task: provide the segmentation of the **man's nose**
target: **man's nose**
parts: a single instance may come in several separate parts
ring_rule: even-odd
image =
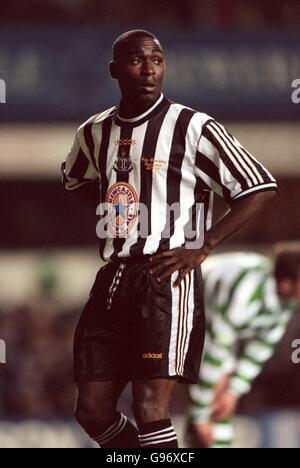
[[[143,66],[142,70],[143,74],[150,75],[151,75],[155,74],[155,70],[152,61],[150,59],[143,61]]]

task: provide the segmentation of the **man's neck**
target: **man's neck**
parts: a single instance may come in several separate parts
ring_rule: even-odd
[[[147,104],[133,103],[133,102],[128,100],[128,102],[124,97],[121,101],[119,109],[119,115],[121,118],[128,119],[135,118],[145,113],[150,109],[155,106],[155,105],[160,98],[161,94],[157,99],[156,101]]]

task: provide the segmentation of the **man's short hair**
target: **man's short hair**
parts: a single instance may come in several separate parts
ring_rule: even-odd
[[[275,252],[275,266],[274,275],[277,280],[290,279],[294,281],[298,279],[300,275],[300,241],[296,241],[294,242],[283,242],[276,245],[274,250]]]
[[[124,45],[131,41],[132,39],[144,37],[142,38],[150,38],[154,40],[158,40],[156,36],[152,33],[148,31],[140,29],[135,29],[137,30],[132,30],[124,33],[116,39],[113,45],[112,51],[113,53],[113,60],[116,61],[118,60],[122,52]]]

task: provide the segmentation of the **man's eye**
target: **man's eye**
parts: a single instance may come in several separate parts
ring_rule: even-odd
[[[139,64],[141,61],[139,58],[135,58],[131,60],[133,61],[131,63],[135,65]]]
[[[156,58],[152,61],[157,65],[158,65],[162,64],[163,60],[160,58]]]

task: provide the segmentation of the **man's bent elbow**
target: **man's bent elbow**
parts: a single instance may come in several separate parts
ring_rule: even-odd
[[[264,192],[261,192],[263,196],[263,197],[266,201],[266,202],[272,199],[278,194],[278,190],[274,189],[275,190],[268,190]]]

